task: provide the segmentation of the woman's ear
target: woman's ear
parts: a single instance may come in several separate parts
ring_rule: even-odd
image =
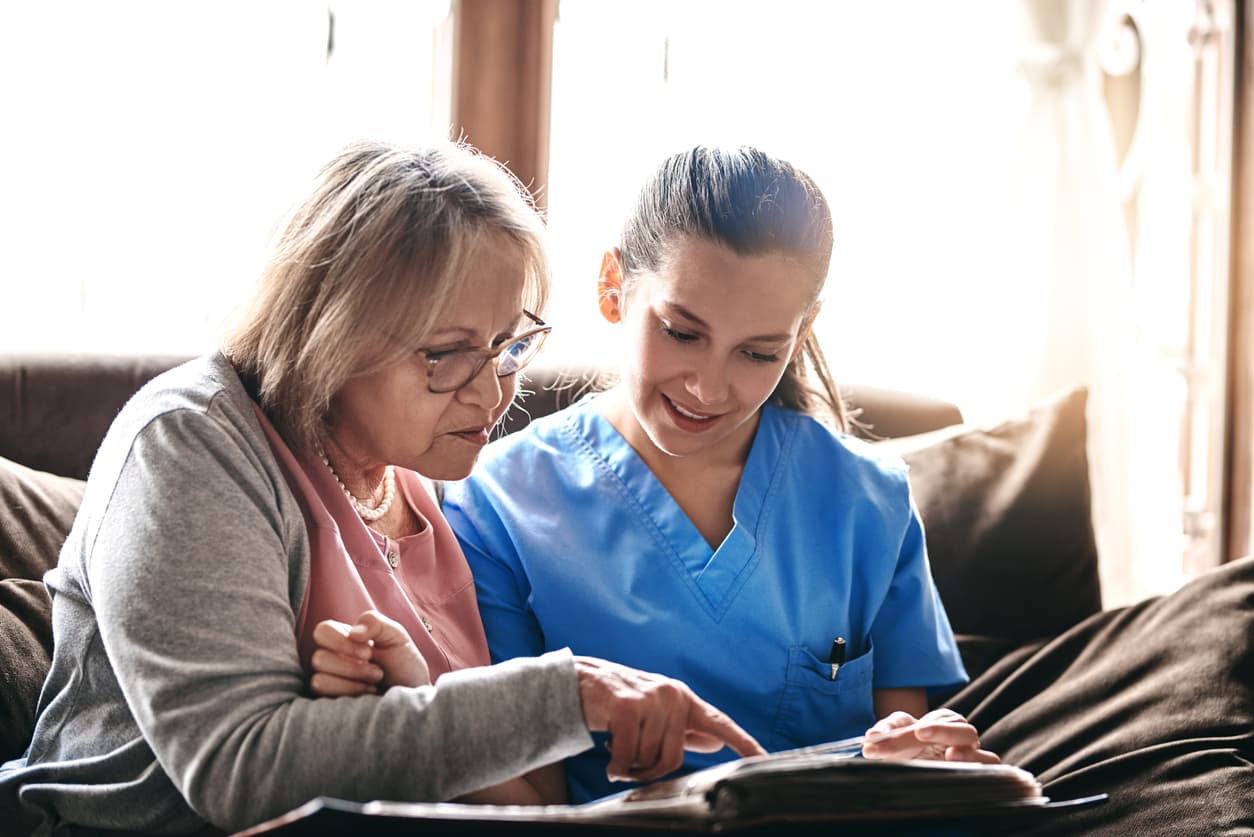
[[[810,335],[814,321],[821,307],[821,302],[816,301],[811,308],[804,321],[800,329],[798,337],[791,355],[789,359],[790,363],[798,358],[803,351],[806,341]]]
[[[612,324],[621,321],[622,273],[619,247],[607,250],[603,257],[597,283],[599,308],[604,318]]]

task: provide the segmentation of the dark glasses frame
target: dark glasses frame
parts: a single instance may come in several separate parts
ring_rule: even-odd
[[[494,348],[467,348],[436,351],[424,348],[415,349],[415,353],[423,355],[428,376],[428,391],[437,394],[454,392],[464,387],[476,378],[489,361],[496,361],[496,377],[506,377],[515,374],[531,362],[537,355],[552,327],[534,314],[524,309],[522,313],[536,325]],[[459,358],[474,357],[474,364],[468,368],[467,374],[453,382],[444,382],[437,386],[432,383],[442,363],[451,358]],[[517,356],[509,353],[520,344],[526,344],[521,355]],[[507,365],[505,361],[514,361]]]

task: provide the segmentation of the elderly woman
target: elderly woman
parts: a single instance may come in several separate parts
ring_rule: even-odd
[[[423,479],[463,479],[515,394],[516,373],[533,358],[548,328],[540,318],[548,276],[539,219],[509,174],[488,159],[453,144],[422,150],[358,143],[335,158],[282,231],[249,313],[221,351],[172,370],[145,387],[119,415],[98,453],[78,518],[47,583],[54,597],[55,654],[28,754],[0,770],[0,801],[17,808],[24,827],[44,834],[70,825],[174,834],[252,825],[321,794],[349,799],[446,800],[500,783],[588,748],[592,729],[614,734],[616,775],[647,780],[679,766],[684,745],[762,752],[742,730],[675,681],[562,651],[490,667],[470,570]],[[310,692],[310,674],[320,670],[322,694],[336,694],[338,655],[327,656],[327,626],[357,622],[380,638],[362,656],[393,653],[386,636],[412,636],[408,659],[424,663],[434,685],[377,687],[334,699]],[[479,799],[550,799],[561,782],[513,780]],[[377,680],[393,667],[385,660],[361,660]]]

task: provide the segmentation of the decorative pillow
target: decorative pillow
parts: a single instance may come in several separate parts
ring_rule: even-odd
[[[49,666],[52,648],[51,601],[41,579],[44,573],[56,564],[61,546],[70,529],[81,500],[84,482],[30,469],[0,457],[0,762],[22,755],[31,737],[38,698]]]
[[[1101,609],[1096,546],[1092,522],[1085,425],[1086,389],[1076,388],[1060,394],[1025,415],[985,429],[962,425],[931,433],[877,443],[901,455],[910,467],[910,482],[925,528],[933,575],[969,667],[979,670],[1004,650],[1029,640],[1056,635]]]
[[[41,579],[44,573],[56,564],[60,549],[69,531],[81,501],[85,482],[31,469],[0,457],[0,578]]]

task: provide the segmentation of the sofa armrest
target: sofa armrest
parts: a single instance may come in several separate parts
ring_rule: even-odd
[[[842,388],[842,394],[853,418],[851,430],[854,434],[872,440],[897,438],[931,432],[962,423],[965,419],[957,405],[942,399],[895,389],[857,384],[852,384]]]

